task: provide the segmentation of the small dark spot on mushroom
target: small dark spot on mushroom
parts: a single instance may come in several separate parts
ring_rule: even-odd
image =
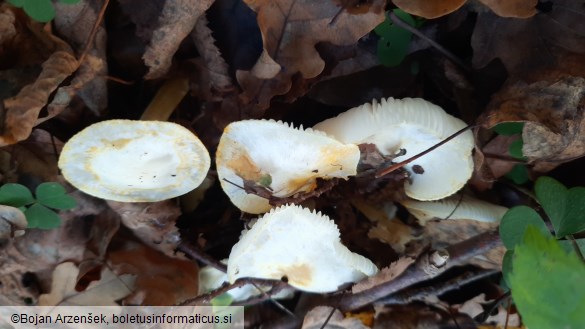
[[[286,283],[290,282],[289,281],[288,277],[286,275],[282,277],[281,280],[282,281]]]
[[[153,175],[153,179],[157,177],[156,175]]]
[[[172,177],[176,177],[176,174],[171,174]]]
[[[418,165],[413,165],[412,169],[415,174],[423,174],[424,172],[424,168],[422,166]]]
[[[318,173],[318,169],[314,169],[316,170],[312,170],[313,173]]]

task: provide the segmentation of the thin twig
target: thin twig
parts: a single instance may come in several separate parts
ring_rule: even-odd
[[[186,300],[177,305],[180,306],[191,306],[210,305],[212,299],[221,295],[235,288],[243,287],[248,284],[252,284],[260,286],[273,286],[277,283],[283,281],[275,280],[271,280],[251,278],[242,278],[237,280],[231,284],[226,284],[206,294],[200,295]]]
[[[224,264],[218,261],[203,251],[199,246],[185,243],[186,242],[181,242],[177,248],[177,250],[182,252],[194,259],[199,261],[216,269],[225,273],[227,272],[227,266]]]
[[[87,54],[93,45],[93,42],[98,29],[102,21],[106,10],[109,3],[109,0],[104,0],[104,2],[102,6],[90,33],[86,44],[78,60],[78,64],[81,65],[83,62]]]
[[[576,253],[579,258],[585,263],[585,258],[582,252],[573,235],[567,235],[566,238],[570,241],[572,246]]]
[[[409,163],[429,153],[448,142],[461,134],[466,131],[477,126],[473,125],[461,129],[445,139],[429,148],[401,162],[397,163],[385,168],[384,167],[377,170],[375,177],[376,178],[386,175],[398,169],[403,167]]]
[[[356,294],[344,296],[339,303],[341,311],[351,311],[363,307],[372,303],[379,299],[387,297],[415,284],[434,278],[452,267],[463,264],[473,257],[485,253],[501,244],[497,230],[491,230],[459,243],[450,246],[445,250],[450,257],[442,267],[429,272],[429,257],[434,253],[428,252],[420,256],[417,261],[392,281],[386,282],[367,290]],[[333,296],[328,304],[336,304],[338,296]]]
[[[415,301],[421,301],[430,296],[439,296],[447,292],[458,289],[468,284],[493,275],[500,272],[495,270],[486,270],[488,271],[472,272],[466,272],[463,274],[450,280],[428,287],[424,287],[416,289],[408,289],[376,301],[375,304],[386,305],[405,305]]]
[[[410,32],[428,43],[433,47],[443,54],[443,55],[468,72],[472,72],[472,69],[460,59],[451,52],[433,40],[429,38],[418,30],[410,25],[403,21],[391,11],[389,11],[389,18],[395,25],[400,27]]]

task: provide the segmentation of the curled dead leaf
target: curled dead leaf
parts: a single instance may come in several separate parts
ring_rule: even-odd
[[[486,128],[490,128],[501,122],[521,121],[526,122],[522,135],[524,143],[522,151],[536,171],[548,171],[561,164],[585,155],[585,135],[581,132],[585,131],[585,116],[583,112],[585,107],[585,79],[580,77],[565,76],[565,77],[548,81],[544,80],[529,84],[522,81],[510,84],[495,95],[489,105],[487,111],[477,121]]]
[[[440,17],[455,11],[465,4],[466,0],[430,0],[432,1],[424,0],[393,0],[393,2],[397,7],[410,14],[423,17],[429,19]]]
[[[369,32],[384,20],[384,0],[375,0],[367,6],[368,12],[361,14],[354,14],[344,11],[334,20],[339,12],[339,7],[332,1],[314,2],[310,1],[288,0],[271,1],[265,0],[244,1],[257,13],[258,24],[262,33],[264,52],[250,71],[237,71],[238,81],[243,89],[245,102],[253,104],[256,116],[268,107],[270,101],[273,96],[286,94],[291,88],[293,76],[298,74],[305,79],[313,78],[319,75],[325,67],[325,63],[314,46],[320,42],[327,42],[337,45],[350,45]]]

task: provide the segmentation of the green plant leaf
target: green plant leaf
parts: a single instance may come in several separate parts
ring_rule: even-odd
[[[400,64],[406,56],[412,35],[409,31],[395,25],[387,17],[385,21],[375,28],[374,32],[380,36],[377,46],[377,54],[381,63],[386,66],[395,66]],[[414,26],[416,23],[411,15],[399,9],[395,9],[393,13],[409,25]]]
[[[51,1],[49,0],[25,0],[23,6],[24,11],[33,19],[39,22],[49,22],[54,18],[55,14],[55,10]]]
[[[504,122],[497,125],[492,128],[497,134],[507,136],[511,136],[513,135],[522,133],[524,125],[524,122]]]
[[[506,174],[506,177],[514,182],[515,184],[520,185],[524,184],[529,181],[529,178],[528,171],[525,165],[521,164],[515,164],[511,171]]]
[[[500,224],[499,231],[501,240],[508,250],[514,249],[516,245],[522,242],[527,227],[531,225],[536,227],[544,234],[550,234],[544,222],[538,213],[533,209],[527,206],[517,206],[508,210],[503,217]]]
[[[523,145],[523,141],[521,138],[512,142],[509,146],[508,151],[511,156],[518,159],[525,160],[526,158],[523,154],[522,149]]]
[[[72,197],[66,194],[66,189],[58,183],[50,182],[39,184],[35,192],[37,200],[39,203],[48,207],[61,210],[65,210],[75,208],[77,204],[76,200]]]
[[[503,278],[505,282],[508,287],[510,286],[510,282],[509,277],[513,270],[513,264],[514,250],[507,250],[505,254],[504,255],[502,263],[502,272]]]
[[[16,7],[21,8],[22,8],[26,0],[8,0],[8,4],[9,3]]]
[[[26,186],[19,184],[8,183],[0,187],[0,204],[7,205],[15,207],[21,207],[32,203],[36,201],[35,200],[31,192]]]
[[[531,226],[526,231],[524,242],[518,245],[514,251],[513,270],[510,276],[510,281],[512,296],[526,326],[531,328],[550,329],[564,328],[569,329],[583,328],[585,321],[585,285],[582,280],[585,276],[585,266],[575,253],[566,253],[555,239],[542,234],[539,229]]]
[[[36,203],[23,212],[27,219],[29,228],[50,229],[59,227],[61,223],[61,219],[58,214],[46,207],[40,204]]]
[[[563,184],[552,178],[543,176],[536,181],[535,188],[535,193],[537,198],[541,204],[550,220],[555,230],[556,234],[559,238],[585,230],[585,187],[575,187],[568,190]]]

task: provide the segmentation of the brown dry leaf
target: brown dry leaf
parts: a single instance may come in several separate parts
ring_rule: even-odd
[[[9,160],[14,167],[14,171],[19,175],[29,175],[37,178],[43,181],[55,181],[59,179],[59,172],[57,165],[58,154],[61,150],[63,146],[62,142],[53,137],[46,131],[35,128],[27,139],[15,145],[3,149],[9,157]],[[1,172],[6,176],[8,173]]]
[[[528,19],[512,19],[500,17],[490,12],[480,12],[473,32],[471,43],[473,50],[473,67],[478,68],[484,67],[495,58],[499,58],[512,76],[519,74],[524,75],[533,74],[544,68],[564,66],[566,61],[564,57],[566,53],[585,54],[585,21],[582,17],[582,8],[579,2],[568,0],[551,1],[551,10],[540,13]],[[575,69],[582,73],[583,71],[582,65],[577,64],[565,71],[576,76]],[[581,59],[576,63],[583,63]]]
[[[39,306],[106,306],[119,305],[116,301],[121,299],[128,295],[132,292],[134,284],[134,277],[131,275],[116,275],[108,269],[104,268],[99,281],[92,282],[85,290],[80,292],[75,290],[79,270],[73,262],[66,262],[58,265],[53,272],[53,279],[50,293],[39,296]]]
[[[508,149],[509,151],[510,144],[520,138],[520,136],[508,136],[498,135],[482,148],[482,153],[486,156],[485,163],[489,168],[493,178],[497,179],[507,174],[514,167],[515,162],[503,160],[497,156],[504,157],[510,157]],[[489,157],[494,155],[497,157]]]
[[[356,294],[357,293],[367,290],[384,283],[391,281],[403,272],[415,261],[415,258],[405,257],[401,257],[395,262],[394,262],[389,266],[383,269],[375,275],[364,280],[358,283],[352,287],[352,293]]]
[[[447,328],[451,329],[460,328],[476,328],[476,325],[472,319],[465,315],[461,314],[451,314],[445,311],[441,311],[436,308],[422,304],[413,303],[408,305],[393,305],[376,308],[376,317],[373,329],[400,328],[417,329],[443,329]]]
[[[528,18],[533,16],[537,13],[536,6],[539,0],[478,0],[482,3],[491,9],[493,12],[502,17]]]
[[[388,244],[396,251],[401,253],[405,250],[405,245],[414,238],[414,230],[409,226],[405,224],[395,217],[396,208],[392,203],[378,204],[374,205],[363,200],[357,199],[352,200],[352,205],[357,208],[360,212],[370,220],[376,223],[376,226],[371,228],[368,233],[368,237],[371,239],[377,239],[384,243]]]
[[[166,256],[159,252],[141,244],[127,242],[122,249],[112,251],[109,255],[109,261],[116,274],[131,274],[136,276],[134,293],[125,300],[132,305],[175,305],[187,299],[198,295],[198,268],[196,262],[175,259]]]
[[[180,241],[179,233],[175,223],[181,212],[178,206],[170,200],[151,203],[131,203],[108,201],[108,205],[117,213],[120,215],[122,223],[131,230],[142,241],[149,246],[171,257],[180,257],[174,253]]]
[[[444,248],[485,232],[495,229],[500,223],[489,223],[470,220],[458,219],[456,220],[450,220],[430,221],[425,224],[423,233],[420,239],[412,241],[407,247],[406,254],[415,257],[418,255],[430,244],[433,250]],[[477,256],[471,259],[470,263],[486,269],[491,269],[500,270],[504,254],[506,250],[504,246],[500,244],[497,248],[494,248],[485,254]]]
[[[211,100],[211,95],[221,95],[231,91],[235,88],[230,77],[227,64],[223,58],[219,50],[215,44],[215,40],[212,35],[212,31],[208,26],[208,21],[205,15],[202,15],[198,20],[193,31],[192,30],[191,36],[202,59],[203,63],[202,68],[206,74],[209,82],[206,87],[211,89],[206,99]]]
[[[353,318],[344,318],[343,314],[338,310],[334,311],[332,307],[323,306],[319,306],[314,308],[306,314],[302,325],[302,329],[317,329],[321,328],[328,329],[368,329],[369,327],[365,326],[359,319]],[[329,318],[330,317],[332,310],[334,314]],[[323,326],[326,322],[327,324]]]
[[[92,46],[88,50],[84,59],[70,84],[64,87],[59,88],[56,95],[48,108],[49,115],[43,121],[55,116],[64,110],[75,96],[79,97],[88,108],[97,116],[101,116],[107,106],[107,82],[106,77],[108,73],[106,58],[106,31],[103,20],[95,35]],[[90,36],[93,26],[98,19],[98,14],[104,2],[95,0],[83,0],[74,5],[59,2],[55,4],[56,14],[54,21],[55,28],[64,39],[79,53],[83,51]]]
[[[548,171],[561,164],[575,159],[585,155],[585,116],[583,111],[585,104],[585,79],[580,77],[567,77],[558,79],[544,80],[529,84],[521,81],[506,86],[493,96],[486,112],[477,121],[488,129],[501,122],[518,121],[526,122],[522,135],[524,143],[523,148],[523,154],[529,159],[529,163],[534,164],[534,170],[544,172]]]
[[[252,116],[258,116],[267,108],[272,97],[285,94],[291,89],[293,76],[297,75],[303,79],[315,78],[324,70],[325,63],[315,48],[316,43],[327,42],[337,45],[350,45],[372,30],[384,20],[384,10],[385,0],[375,0],[370,4],[364,6],[369,10],[363,14],[352,14],[345,11],[340,14],[334,22],[333,18],[339,13],[339,8],[333,1],[287,0],[272,1],[268,0],[250,0],[245,2],[257,13],[258,24],[262,33],[264,50],[253,68],[249,71],[237,71],[238,82],[244,91],[243,98],[245,104],[252,104]]]
[[[53,42],[52,46],[55,50],[43,64],[43,68],[36,81],[26,86],[15,96],[4,100],[5,116],[4,123],[2,127],[0,139],[0,146],[10,145],[28,138],[33,128],[37,123],[37,119],[41,110],[48,102],[51,95],[59,85],[77,69],[78,63],[71,50],[63,41],[53,36],[48,37]],[[39,33],[43,33],[47,34],[47,32],[36,31]]]
[[[498,326],[502,328],[507,324],[507,328],[516,327],[520,327],[520,318],[517,312],[508,316],[506,309],[500,304],[497,309],[497,314],[492,314],[486,319],[485,323],[492,324]],[[473,318],[480,314],[484,313],[484,308],[481,304],[487,304],[488,302],[485,298],[485,294],[483,293],[459,305],[453,305],[452,307],[460,312],[468,315]]]
[[[200,1],[182,0],[166,0],[161,15],[158,21],[158,28],[153,31],[152,39],[143,57],[146,65],[150,68],[145,77],[147,79],[154,79],[162,77],[167,72],[171,65],[173,56],[181,43],[189,34],[193,29],[198,19],[209,7],[214,2],[211,0]]]

